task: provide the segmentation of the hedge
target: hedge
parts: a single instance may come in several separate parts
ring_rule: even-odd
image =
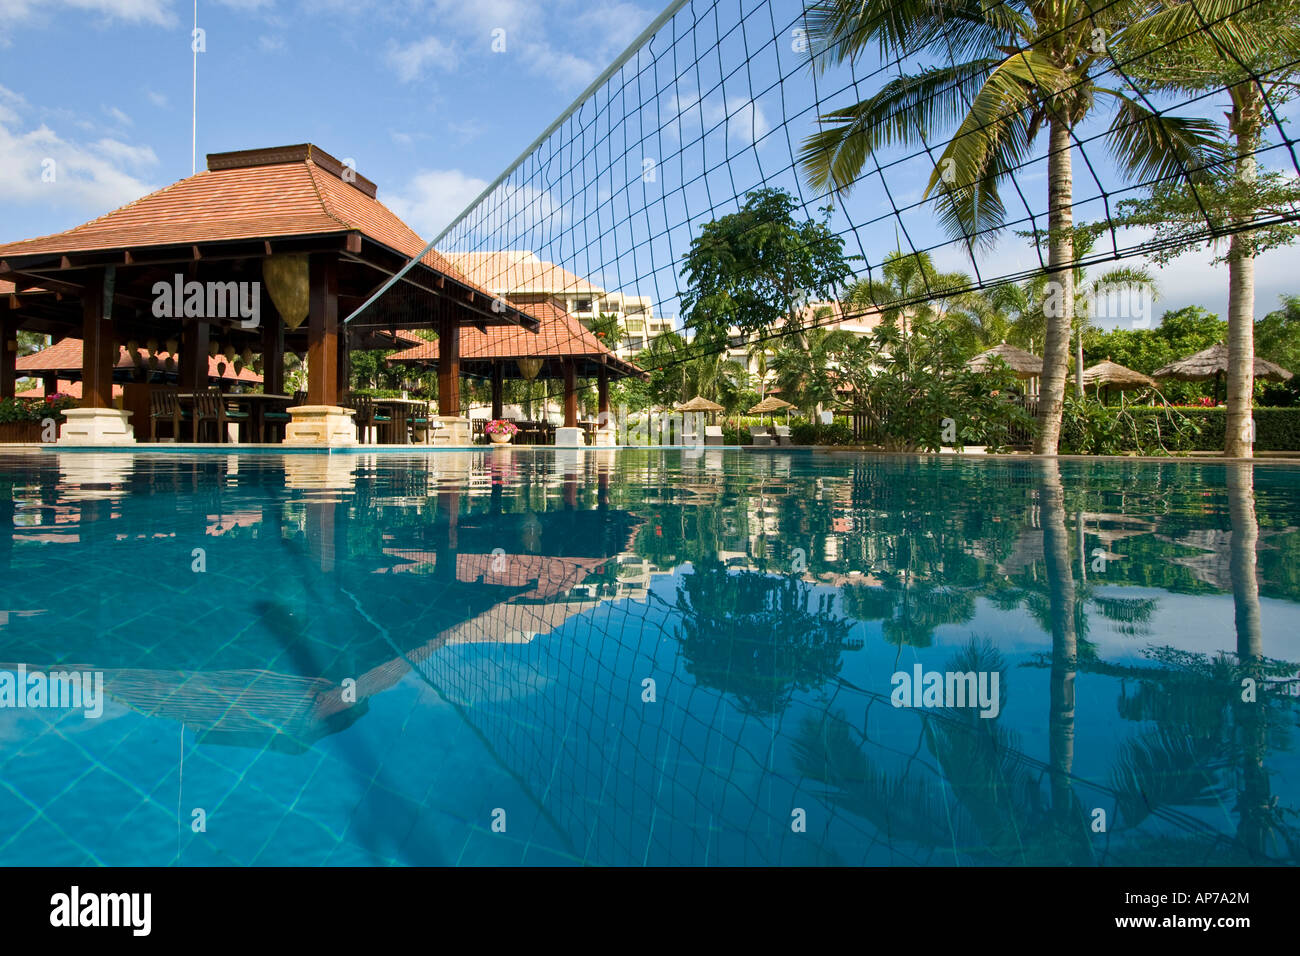
[[[1254,450],[1259,451],[1300,451],[1300,408],[1265,408],[1253,408],[1253,417],[1255,424],[1255,437]],[[1212,451],[1222,449],[1225,441],[1226,409],[1219,407],[1207,408],[1177,408],[1176,412],[1187,417],[1199,430],[1199,434],[1188,428],[1184,429],[1175,442],[1165,442],[1169,451]],[[1162,409],[1149,406],[1129,406],[1129,410],[1140,416],[1159,415]]]

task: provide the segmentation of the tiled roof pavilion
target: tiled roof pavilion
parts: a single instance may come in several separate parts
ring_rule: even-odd
[[[208,155],[208,169],[65,232],[0,246],[0,281],[14,284],[0,293],[0,330],[10,340],[18,328],[60,336],[79,334],[85,344],[83,405],[108,408],[116,342],[181,334],[182,382],[189,367],[195,379],[205,371],[209,338],[267,353],[305,346],[309,357],[309,403],[337,405],[346,373],[346,337],[338,323],[425,246],[418,236],[378,200],[376,185],[314,145],[305,144]],[[446,340],[462,327],[510,324],[535,328],[535,319],[516,309],[493,310],[493,294],[470,280],[436,252],[429,252],[391,291],[346,329],[436,328]],[[264,281],[263,260],[284,255],[309,256],[311,314],[294,330],[283,326],[263,284],[260,328],[244,329],[236,318],[172,319],[153,316],[153,284],[182,275],[186,281]],[[439,391],[444,414],[459,414],[459,396],[451,368]],[[12,359],[0,371],[0,392],[12,394]],[[279,382],[267,381],[268,391],[279,389]]]

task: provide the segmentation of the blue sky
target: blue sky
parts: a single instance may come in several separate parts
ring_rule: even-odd
[[[379,197],[429,239],[476,196],[658,14],[661,4],[610,0],[199,0],[199,19],[208,47],[199,57],[198,164],[210,152],[311,141],[345,159],[379,185]],[[815,101],[810,84],[797,77],[780,89],[766,89],[793,62],[787,28],[800,7],[793,1],[720,0],[716,31],[708,3],[700,2],[699,38],[682,32],[694,14],[690,6],[677,19],[678,51],[705,40],[704,70],[682,69],[665,56],[631,112],[623,99],[616,116],[678,114],[653,141],[639,140],[613,163],[599,162],[566,184],[537,168],[519,177],[507,208],[553,217],[513,231],[539,253],[616,288],[655,296],[660,314],[676,312],[673,261],[711,207],[766,179],[797,192],[798,183],[782,170],[811,121],[797,114]],[[170,0],[0,0],[0,242],[66,229],[189,174],[192,4]],[[654,217],[629,221],[617,250],[598,249],[571,227],[583,220],[581,202],[641,202],[640,168],[646,157],[660,162],[656,186],[667,198],[657,210],[678,229],[649,259],[628,254],[638,231],[654,231]],[[1227,275],[1204,254],[1183,256],[1161,274],[1160,311],[1196,302],[1224,314]],[[850,242],[850,251],[877,263],[897,240],[888,205],[879,183],[866,182],[840,210],[836,224],[871,222]],[[1280,292],[1297,292],[1291,249],[1272,253],[1258,262],[1258,315],[1274,307]],[[921,158],[889,170],[895,201],[917,201],[931,167]],[[980,264],[987,276],[1032,265],[1025,242],[1011,236]],[[928,207],[921,205],[904,216],[908,236],[920,248],[941,241]],[[569,143],[627,142],[622,130],[569,125],[555,140]],[[1045,177],[1031,168],[1020,179],[1033,207],[1045,205]],[[941,267],[970,269],[956,247],[939,253]],[[675,153],[712,172],[696,181],[687,167],[671,168]],[[1076,160],[1076,202],[1094,192]],[[42,161],[57,160],[57,182],[41,182]],[[1092,156],[1103,180],[1114,173],[1097,148]],[[505,52],[493,51],[494,31],[504,31]],[[655,49],[663,57],[671,39],[662,32]],[[794,116],[787,138],[781,117]]]

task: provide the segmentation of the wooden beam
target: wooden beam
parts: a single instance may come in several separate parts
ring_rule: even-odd
[[[108,272],[104,270],[96,272],[98,281],[89,283],[82,297],[83,329],[82,392],[81,408],[113,408],[112,375],[117,356],[113,343],[111,295],[107,295]]]
[[[492,410],[492,416],[494,420],[501,419],[503,415],[504,368],[501,360],[494,360],[492,364],[491,392]]]
[[[308,405],[338,405],[338,262],[336,254],[317,254],[310,257],[309,268],[308,368]]]
[[[572,358],[565,358],[562,362],[562,367],[564,390],[564,420],[565,427],[576,427],[578,409],[576,379],[576,364]]]
[[[345,247],[348,252],[356,254],[361,252],[362,244],[362,238],[360,233],[354,231],[347,234]]]
[[[460,325],[457,317],[451,308],[443,305],[439,320],[439,345],[438,378],[439,414],[446,416],[460,416],[460,409],[459,379],[460,375]]]
[[[0,398],[14,398],[16,382],[17,334],[18,320],[10,318],[0,323]]]

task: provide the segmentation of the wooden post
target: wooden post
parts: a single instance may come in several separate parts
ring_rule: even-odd
[[[498,360],[492,363],[492,409],[491,414],[493,420],[501,419],[503,415],[504,369],[502,361]]]
[[[42,375],[43,395],[49,396],[57,393],[58,377],[56,372],[51,372]]]
[[[282,394],[284,386],[284,330],[283,321],[279,314],[273,312],[263,324],[263,338],[262,342],[264,391],[269,394]]]
[[[186,323],[183,330],[179,374],[181,391],[194,392],[206,389],[209,383],[209,355],[210,327],[208,323],[200,321]]]
[[[459,379],[460,373],[460,327],[457,317],[449,307],[443,305],[439,323],[438,402],[440,416],[460,417]]]
[[[576,427],[578,422],[576,379],[576,364],[572,358],[565,358],[563,362],[564,412],[564,421],[565,427]]]
[[[82,294],[83,326],[82,396],[81,408],[113,408],[112,376],[117,357],[112,341],[111,294],[114,272],[110,269],[91,271]]]
[[[308,376],[307,405],[337,406],[338,402],[338,329],[337,258],[331,254],[311,255],[309,269],[310,276],[308,346]]]
[[[14,398],[16,385],[17,332],[17,318],[10,318],[0,323],[0,398]]]
[[[608,422],[608,414],[610,410],[609,401],[609,375],[607,366],[602,363],[598,371],[597,389],[598,393],[598,412],[600,416],[599,421],[603,424]]]

